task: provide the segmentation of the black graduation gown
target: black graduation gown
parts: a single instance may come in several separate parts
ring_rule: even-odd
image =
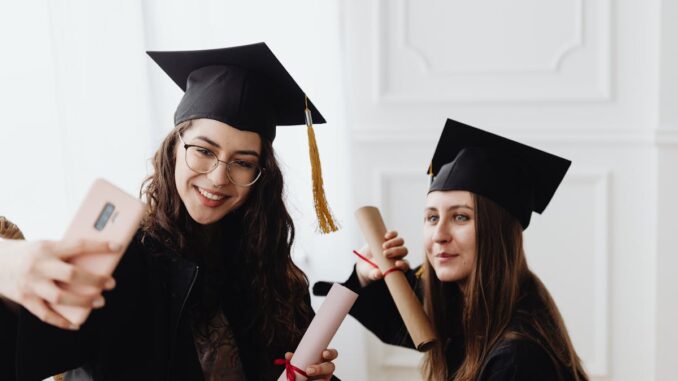
[[[104,308],[94,311],[78,332],[66,331],[41,322],[26,310],[22,310],[17,322],[0,302],[0,323],[0,352],[3,356],[0,365],[1,380],[33,381],[76,368],[81,379],[104,380],[203,380],[202,370],[196,353],[191,327],[186,318],[186,306],[200,271],[197,265],[167,251],[158,250],[158,243],[141,242],[137,234],[114,273],[117,283],[116,288],[105,295],[107,304]],[[224,309],[234,334],[247,380],[261,380],[263,376],[257,352],[255,333],[242,329],[255,305],[236,290],[226,298],[230,303]],[[290,343],[287,348],[275,348],[271,351],[283,356],[285,351],[293,351],[298,343]],[[284,370],[276,366],[270,358],[270,367],[276,375]],[[298,322],[304,329],[309,322]],[[16,371],[16,378],[6,376]],[[310,295],[307,300],[310,306]]]
[[[0,300],[0,380],[12,380],[15,373],[15,367],[14,344],[16,341],[16,334],[17,320],[13,313]]]
[[[491,351],[477,381],[537,381],[556,380],[569,381],[574,379],[570,372],[554,364],[544,349],[535,342],[524,340],[503,340],[496,348]],[[348,280],[342,283],[360,295],[349,313],[364,326],[378,337],[383,343],[415,349],[414,345],[411,339],[383,280],[374,282],[363,288],[360,286],[355,269]],[[463,337],[458,333],[445,343],[445,351],[448,370],[457,370],[464,358]],[[420,299],[422,298],[422,288],[414,270],[406,272],[406,277]],[[332,283],[319,282],[314,285],[314,295],[326,295]]]

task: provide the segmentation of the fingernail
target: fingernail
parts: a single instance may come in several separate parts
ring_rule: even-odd
[[[306,372],[308,376],[309,375],[314,375],[316,372],[315,368],[307,368]]]
[[[100,308],[104,306],[105,302],[106,301],[102,298],[96,298],[92,304],[92,306],[95,308]]]
[[[121,250],[121,245],[117,243],[113,242],[110,242],[109,245],[109,249],[112,251],[117,251]]]
[[[323,356],[325,357],[329,357],[330,356],[330,352],[326,350],[326,351],[323,352]]]
[[[109,290],[114,288],[116,284],[115,280],[113,279],[109,279],[105,284],[105,288]]]

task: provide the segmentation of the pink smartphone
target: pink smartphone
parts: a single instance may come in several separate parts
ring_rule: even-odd
[[[141,201],[108,182],[102,179],[97,179],[91,187],[64,236],[64,240],[78,240],[82,239],[115,242],[121,245],[121,251],[114,253],[88,254],[72,258],[70,262],[83,268],[93,273],[108,275],[112,274],[138,228],[145,210],[145,204]],[[92,309],[71,306],[53,305],[52,308],[72,323],[80,326],[87,318]],[[86,295],[99,292],[96,288],[85,286],[67,286],[68,290]]]

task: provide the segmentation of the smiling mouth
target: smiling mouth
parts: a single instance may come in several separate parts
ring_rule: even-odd
[[[439,253],[434,256],[437,258],[442,258],[440,259],[451,258],[457,257],[460,255],[458,254],[451,254],[443,252],[444,253]]]
[[[215,193],[211,192],[199,187],[195,186],[196,190],[203,196],[208,199],[214,201],[220,201],[226,198],[228,196],[227,195],[219,193]]]

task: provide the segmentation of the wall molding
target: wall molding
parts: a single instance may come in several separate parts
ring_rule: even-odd
[[[602,144],[648,146],[669,146],[678,145],[678,130],[672,131],[667,130],[629,131],[606,131],[600,130],[595,132],[555,130],[551,131],[521,130],[514,130],[508,129],[500,133],[510,135],[511,139],[541,143],[588,144]],[[435,144],[440,134],[440,130],[424,130],[417,132],[402,130],[387,130],[373,129],[368,131],[360,129],[353,129],[350,134],[352,141],[358,143],[412,143]]]
[[[610,255],[609,245],[611,228],[611,219],[610,212],[612,193],[610,185],[611,173],[609,169],[590,169],[573,172],[568,175],[568,184],[589,184],[593,186],[595,202],[594,222],[596,234],[594,240],[594,287],[593,291],[594,307],[593,317],[594,331],[594,356],[585,365],[587,372],[592,379],[599,380],[608,380],[610,376],[611,323],[609,314],[611,297],[610,292],[610,265],[609,261]]]
[[[678,146],[678,127],[674,126],[669,128],[662,126],[662,128],[657,129],[655,132],[655,144],[661,147],[674,146]]]
[[[435,69],[424,51],[411,42],[408,34],[411,27],[404,9],[410,1],[375,0],[372,4],[372,96],[377,104],[461,102],[561,102],[574,101],[597,102],[611,100],[611,86],[612,70],[610,61],[612,27],[610,21],[612,10],[610,4],[611,0],[599,0],[588,2],[581,0],[574,0],[578,16],[575,20],[575,37],[558,48],[549,66],[545,68],[506,70],[471,69],[443,71]],[[423,68],[422,79],[434,81],[447,80],[450,88],[461,87],[483,89],[476,92],[455,90],[445,91],[427,91],[420,89],[410,89],[393,91],[388,89],[389,75],[387,53],[391,48],[386,38],[393,35],[398,35],[395,41],[403,52],[408,52]],[[582,79],[581,83],[573,86],[571,80],[562,74],[563,64],[575,51],[593,45],[586,40],[589,32],[596,43],[596,50],[591,53],[592,61],[587,69],[587,73],[594,71],[594,80]],[[586,10],[588,6],[596,9],[596,24],[594,28],[588,28],[585,24],[589,16]],[[540,89],[527,90],[519,84],[522,80],[538,81]],[[505,79],[514,77],[508,85],[496,85],[498,74]],[[394,6],[396,15],[394,20],[384,20],[389,14],[389,8]],[[517,91],[504,91],[505,87],[515,88]],[[391,28],[392,22],[399,23],[397,28]],[[458,81],[461,76],[465,81]]]
[[[402,18],[401,22],[403,26],[402,41],[399,42],[405,50],[409,50],[413,55],[419,59],[423,66],[425,75],[432,76],[442,76],[458,74],[503,74],[526,73],[553,73],[558,72],[567,55],[584,46],[584,11],[583,0],[572,0],[575,6],[574,35],[572,39],[557,47],[549,63],[543,67],[539,67],[515,69],[504,69],[500,70],[492,69],[475,69],[469,68],[449,70],[436,70],[431,63],[424,50],[413,43],[410,38],[411,23],[404,8],[408,8],[411,4],[413,0],[403,0],[397,3],[401,9],[398,12]]]

